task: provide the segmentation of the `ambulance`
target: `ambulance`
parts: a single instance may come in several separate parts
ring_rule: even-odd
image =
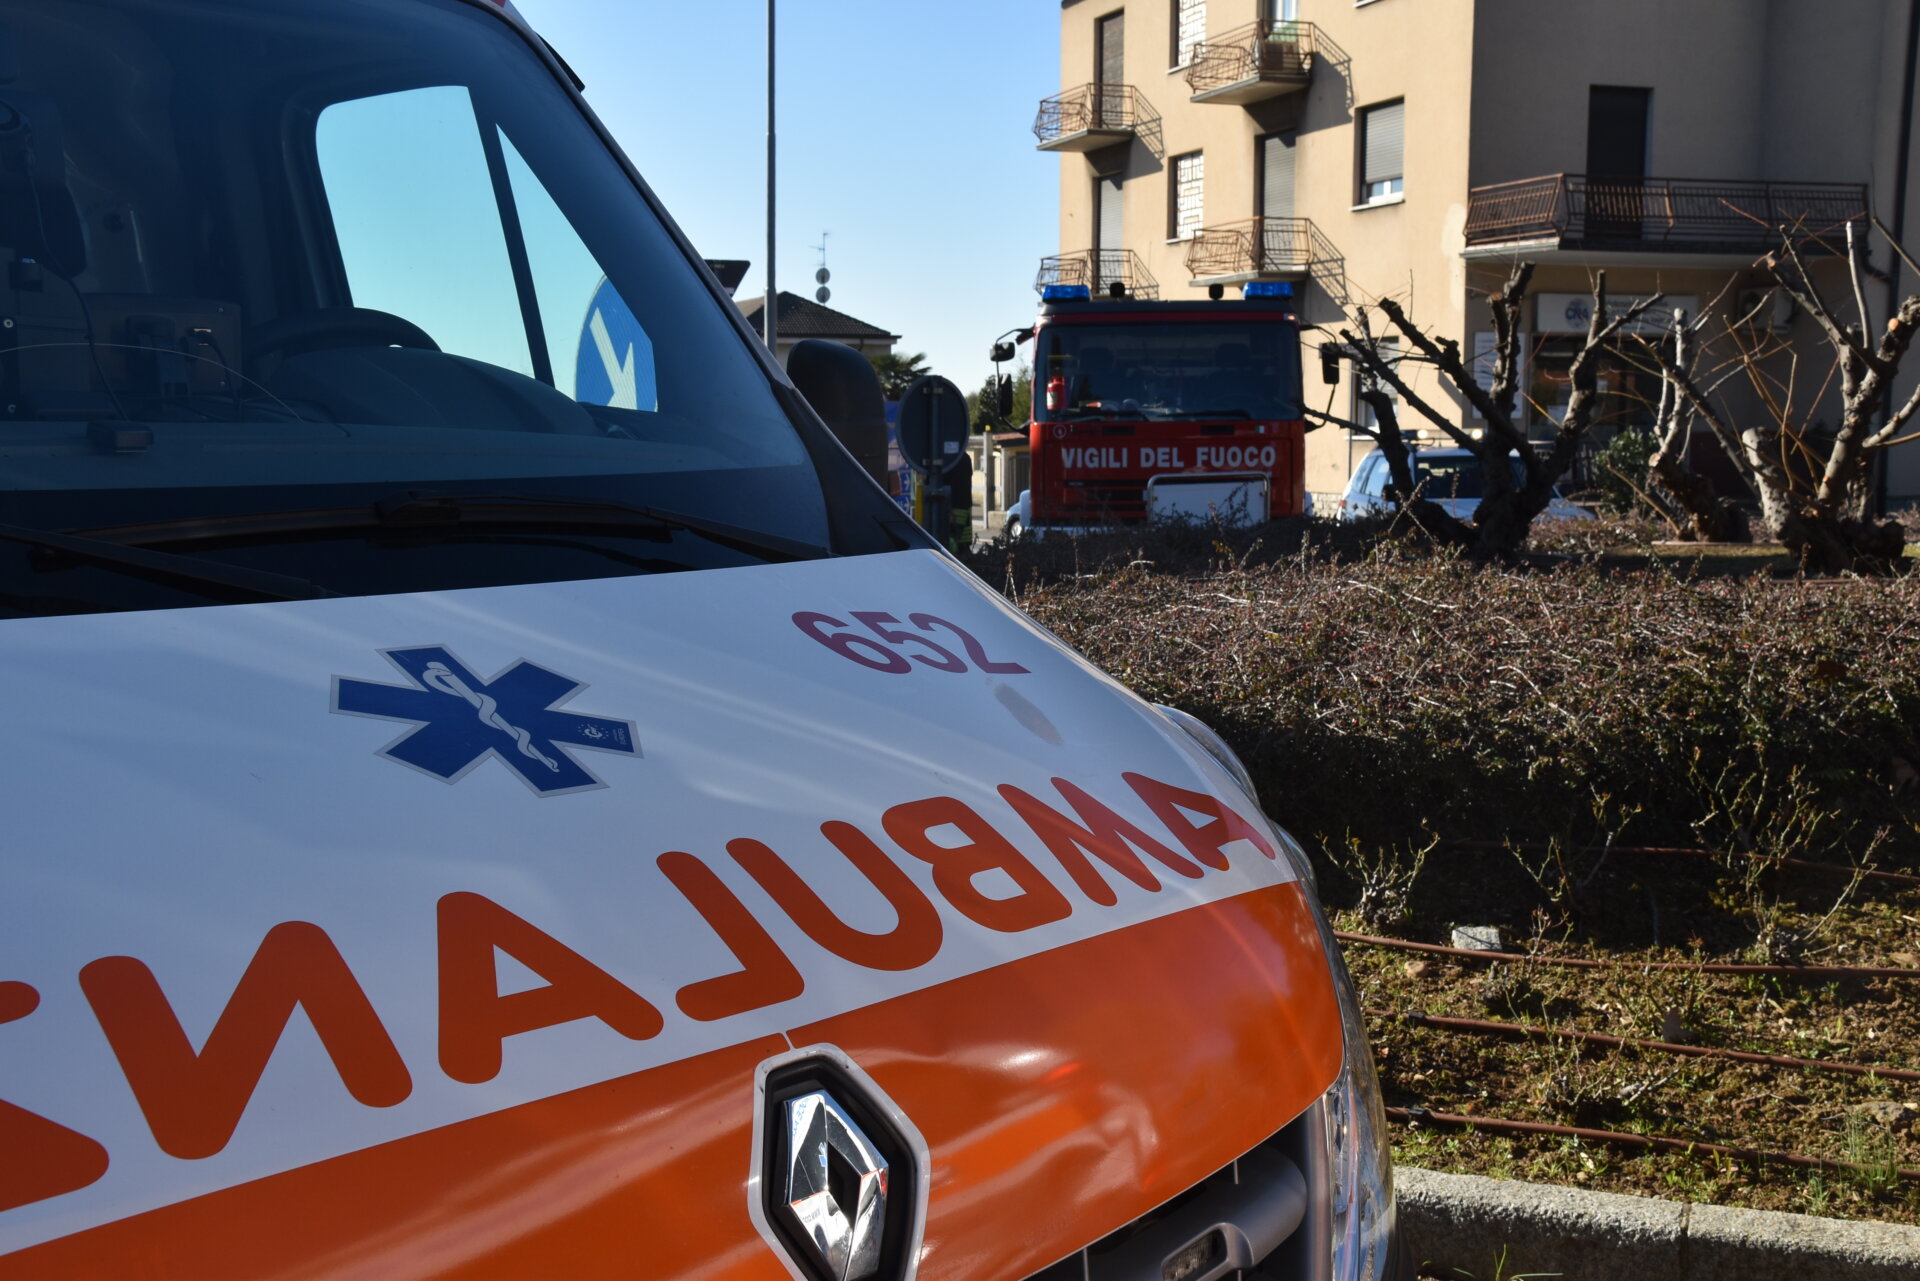
[[[0,0],[0,799],[0,1279],[600,1278],[735,1281],[1185,1281],[1402,1277],[1380,1096],[1354,997],[1298,846],[1262,814],[1245,770],[1208,727],[1138,700],[976,580],[909,523],[849,448],[872,374],[816,351],[805,379],[778,368],[584,102],[570,70],[511,9],[483,0]]]

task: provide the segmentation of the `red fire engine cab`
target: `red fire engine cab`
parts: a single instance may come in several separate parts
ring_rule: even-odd
[[[1096,527],[1178,516],[1251,524],[1304,511],[1304,431],[1299,330],[1290,285],[1254,281],[1243,300],[1145,301],[1091,298],[1086,286],[1048,286],[1036,328],[1029,488],[1020,517],[1030,527]]]

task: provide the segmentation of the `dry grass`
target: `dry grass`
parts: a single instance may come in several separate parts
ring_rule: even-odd
[[[1246,758],[1268,810],[1314,850],[1327,900],[1348,927],[1443,943],[1454,924],[1498,924],[1519,944],[1586,955],[1879,964],[1920,951],[1920,895],[1772,866],[1777,856],[1920,873],[1920,578],[1826,582],[1618,567],[1618,543],[1580,559],[1497,569],[1366,545],[1370,530],[1298,522],[1255,537],[1189,529],[989,551],[977,567],[1037,618],[1146,697],[1179,706],[1213,723]],[[1384,1020],[1374,1029],[1390,1103],[1807,1152],[1871,1167],[1920,1166],[1915,1130],[1870,1120],[1861,1103],[1920,1100],[1920,1087],[1762,1067],[1444,1034]],[[1369,1004],[1390,1010],[1549,1023],[1651,1037],[1678,1026],[1704,1043],[1920,1069],[1920,982],[1810,984],[1637,970],[1497,972],[1358,949],[1350,959]],[[1875,1175],[1826,1175],[1534,1140],[1417,1130],[1400,1135],[1402,1158],[1420,1164],[1754,1205],[1920,1221],[1920,1189]],[[1607,842],[1735,849],[1758,858],[1636,860],[1570,852]],[[1437,837],[1509,842],[1516,848],[1469,852],[1435,844]]]

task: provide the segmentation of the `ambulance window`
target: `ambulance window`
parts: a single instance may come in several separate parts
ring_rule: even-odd
[[[441,85],[338,103],[321,112],[316,131],[317,156],[353,306],[393,313],[421,327],[444,350],[528,375],[535,372],[481,135],[467,88]]]
[[[555,387],[583,402],[651,412],[658,409],[653,343],[568,219],[504,133],[501,137],[503,154],[526,251]]]

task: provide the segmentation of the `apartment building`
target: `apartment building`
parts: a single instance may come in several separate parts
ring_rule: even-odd
[[[1592,273],[1604,267],[1613,297],[1629,302],[1657,291],[1694,315],[1718,297],[1730,306],[1766,283],[1752,267],[1779,221],[1833,229],[1874,212],[1920,255],[1920,164],[1910,164],[1915,0],[1077,0],[1061,0],[1061,90],[1042,101],[1034,129],[1041,149],[1060,153],[1060,252],[1043,260],[1037,282],[1081,282],[1147,297],[1201,296],[1253,280],[1294,281],[1302,322],[1335,329],[1359,304],[1391,294],[1424,326],[1485,354],[1493,342],[1485,299],[1520,259],[1537,263],[1525,310],[1529,417],[1544,432],[1568,397],[1567,368],[1589,312]],[[1369,442],[1332,426],[1308,434],[1308,490],[1335,496]],[[1605,429],[1651,418],[1653,381],[1622,358],[1604,370]],[[1920,287],[1880,245],[1864,293],[1877,330],[1898,292]],[[1826,361],[1809,318],[1781,303],[1758,320],[1809,357],[1798,377]],[[1885,491],[1893,504],[1920,502],[1920,444],[1890,450]],[[1328,388],[1310,358],[1307,391],[1312,406],[1349,419],[1361,414],[1348,374]],[[1473,412],[1412,361],[1401,370],[1431,403],[1450,403],[1470,430]],[[1844,292],[1840,262],[1829,259],[1815,269]]]

